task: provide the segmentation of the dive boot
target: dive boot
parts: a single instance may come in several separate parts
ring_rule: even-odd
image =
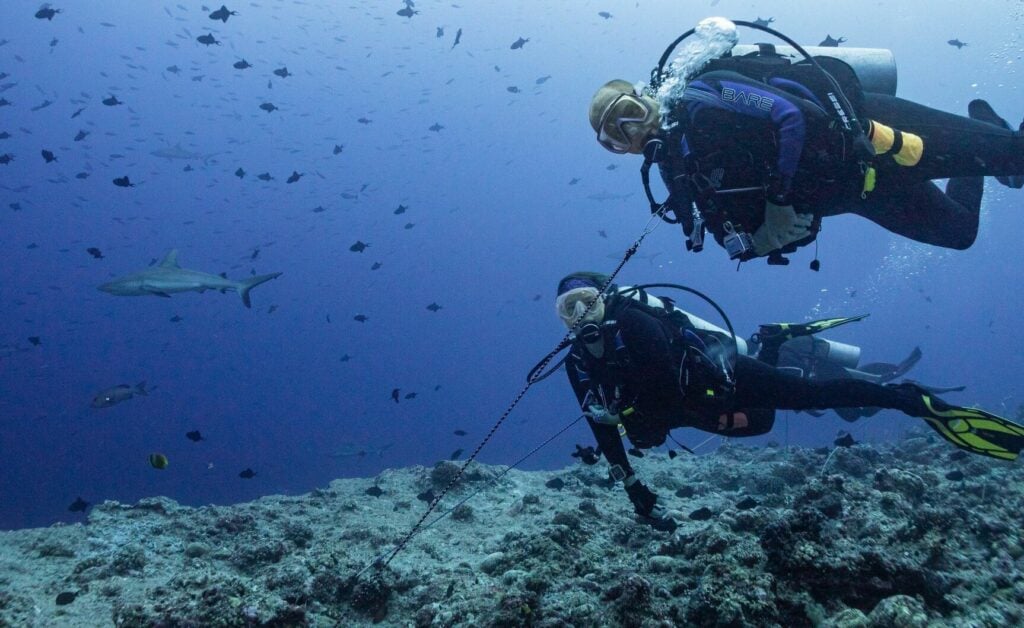
[[[970,102],[968,108],[969,118],[989,123],[1014,132],[1020,134],[1019,130],[1015,131],[1005,120],[996,114],[987,101],[980,99],[975,99]],[[1010,176],[996,176],[997,181],[1006,186],[1011,188],[1018,189],[1024,187],[1024,175],[1014,175]],[[1024,123],[1021,124],[1022,128],[1024,128]]]
[[[981,410],[950,405],[923,388],[911,383],[889,385],[905,397],[904,412],[922,418],[945,439],[960,448],[972,453],[1005,460],[1016,460],[1024,444],[1024,427],[1006,419]]]

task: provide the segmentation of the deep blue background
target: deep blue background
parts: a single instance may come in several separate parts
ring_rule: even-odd
[[[91,502],[167,495],[189,504],[237,502],[272,493],[308,491],[337,477],[373,475],[384,467],[434,463],[459,447],[471,451],[522,386],[526,371],[560,339],[564,330],[553,313],[554,284],[578,268],[608,271],[645,225],[647,209],[637,173],[640,158],[611,156],[596,144],[585,115],[592,92],[610,78],[644,79],[667,43],[705,16],[776,17],[775,26],[805,44],[844,35],[850,46],[890,47],[900,63],[900,96],[961,113],[970,99],[983,96],[1012,121],[1021,116],[1021,8],[1010,0],[973,3],[971,16],[953,4],[918,1],[858,8],[859,19],[821,2],[581,2],[417,2],[412,19],[396,16],[403,3],[267,2],[239,4],[227,24],[211,21],[200,3],[70,2],[52,22],[34,19],[37,3],[8,0],[0,9],[0,69],[15,86],[0,95],[14,104],[0,108],[0,151],[16,158],[0,170],[0,422],[0,528],[35,526],[79,518],[65,509],[79,495]],[[813,252],[800,252],[788,269],[749,263],[738,270],[714,244],[700,255],[686,254],[676,227],[660,226],[620,276],[623,283],[677,281],[713,294],[745,336],[763,322],[871,312],[869,320],[837,331],[832,337],[864,346],[864,361],[899,360],[918,344],[926,357],[912,375],[935,385],[969,384],[969,390],[951,399],[1013,414],[1021,398],[1021,195],[989,183],[978,244],[962,253],[909,243],[859,218],[830,218],[820,239],[821,273],[806,270]],[[254,308],[246,311],[235,294],[182,294],[169,299],[112,297],[95,289],[110,277],[140,269],[176,246],[184,267],[239,277],[282,270],[284,276],[253,291]],[[509,463],[577,415],[573,397],[561,374],[535,387],[480,456],[487,463]],[[773,439],[808,444],[828,443],[843,422],[782,412]],[[101,411],[88,407],[93,395],[109,386],[147,380],[153,393]],[[527,462],[526,468],[568,465],[573,443],[592,439],[583,424]],[[894,412],[852,426],[858,440],[890,439],[916,423]],[[162,160],[149,153],[175,144],[212,157],[205,163]],[[333,458],[331,452],[394,443],[382,457]],[[156,472],[146,460],[156,450],[169,456],[170,468]],[[394,387],[419,395],[396,405],[389,397]],[[210,31],[223,45],[204,48],[194,38]],[[693,446],[706,436],[681,429],[676,436]],[[139,185],[125,190],[110,181],[126,174]],[[192,444],[183,434],[195,428],[208,440]],[[371,244],[363,254],[348,251],[357,239]],[[43,164],[43,148],[56,152],[59,162]],[[231,65],[244,57],[255,67],[241,72]],[[601,193],[630,196],[623,200],[594,201]],[[271,72],[282,65],[295,75],[282,80]],[[259,474],[250,482],[237,477],[248,466]],[[100,104],[110,94],[125,103],[114,108]],[[293,169],[306,175],[293,185],[284,182]],[[945,43],[955,36],[970,44],[959,50]],[[94,245],[106,255],[98,261],[84,251]],[[530,40],[520,51],[508,47],[520,36]],[[269,114],[257,108],[265,101],[281,109]]]

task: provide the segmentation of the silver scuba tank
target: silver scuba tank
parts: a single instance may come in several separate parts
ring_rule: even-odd
[[[897,85],[897,68],[893,53],[889,49],[804,46],[803,49],[812,56],[823,56],[836,58],[851,66],[865,91],[886,94],[895,97]],[[802,61],[804,57],[790,46],[780,45],[774,47],[776,52],[794,62]],[[756,44],[738,44],[731,51],[733,56],[739,56],[758,51],[760,47]]]
[[[784,353],[794,353],[798,362],[828,362],[847,369],[856,369],[859,363],[861,352],[860,347],[819,337],[809,336],[801,336],[787,341],[780,346],[780,356]]]

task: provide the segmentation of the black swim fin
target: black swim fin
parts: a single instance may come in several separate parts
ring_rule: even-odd
[[[980,99],[975,99],[970,102],[968,108],[969,118],[989,123],[1011,131],[1015,131],[1005,120],[996,114],[991,106],[987,101]],[[1018,189],[1024,188],[1024,175],[1013,175],[1009,176],[997,176],[996,179],[1003,185],[1011,188]],[[1015,133],[1021,133],[1018,129]],[[1024,123],[1021,124],[1022,128],[1024,128]]]
[[[1024,446],[1024,426],[982,410],[950,405],[917,385],[906,383],[892,386],[906,396],[906,410],[908,414],[922,418],[942,437],[958,447],[972,453],[1004,460],[1016,460]]]

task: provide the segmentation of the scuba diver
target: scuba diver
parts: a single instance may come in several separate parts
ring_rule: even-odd
[[[559,281],[556,312],[571,332],[570,350],[565,362],[568,378],[596,440],[611,467],[611,477],[622,482],[638,516],[648,524],[671,529],[674,524],[656,494],[639,481],[629,463],[622,437],[627,437],[635,449],[661,446],[673,428],[690,427],[732,438],[765,434],[774,426],[775,409],[806,410],[881,408],[895,409],[923,419],[945,439],[968,452],[1013,461],[1024,446],[1024,427],[984,411],[951,405],[937,397],[934,391],[914,383],[880,383],[901,376],[916,360],[893,366],[875,378],[814,379],[771,365],[786,349],[786,343],[861,317],[820,321],[814,323],[766,325],[758,331],[759,357],[747,357],[748,343],[736,338],[727,319],[728,333],[675,307],[669,298],[647,295],[646,286],[616,287],[598,273],[576,272]],[[592,451],[579,450],[576,455],[589,464],[597,461]]]
[[[1007,187],[1024,188],[1024,138],[1020,129],[1013,129],[983,100],[972,101],[966,118],[895,97],[895,65],[885,69],[892,75],[884,87],[865,84],[891,93],[872,92],[863,87],[856,68],[832,56],[810,56],[799,46],[771,28],[710,17],[672,43],[653,72],[650,85],[637,92],[629,81],[614,80],[599,88],[591,102],[588,116],[601,146],[614,153],[644,154],[643,180],[652,211],[670,223],[682,223],[689,250],[701,251],[706,229],[734,260],[745,261],[766,255],[769,264],[788,264],[785,254],[816,241],[824,217],[847,213],[863,216],[886,229],[919,242],[955,249],[970,248],[977,235],[984,176],[994,176]],[[806,58],[796,63],[766,43],[747,54],[734,55],[737,22],[781,37]],[[656,162],[670,195],[664,203],[654,201],[646,171]],[[695,35],[666,73],[663,66],[674,47],[690,35]],[[857,66],[856,52],[849,49],[828,54],[845,55]],[[877,67],[859,69],[870,80],[879,72]],[[933,179],[950,179],[943,193]],[[811,270],[821,267],[816,256]]]

